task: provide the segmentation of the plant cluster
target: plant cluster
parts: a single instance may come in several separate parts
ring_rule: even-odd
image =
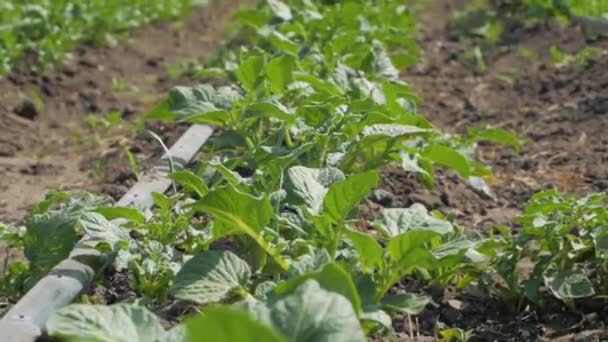
[[[164,20],[184,15],[190,10],[195,0],[160,0],[156,1],[138,0],[127,1],[123,0],[39,0],[31,1],[9,0],[0,2],[0,74],[8,73],[26,54],[33,54],[39,67],[64,61],[68,51],[78,44],[87,41],[98,43],[104,43],[111,39],[110,34],[131,29],[151,21]]]
[[[479,139],[519,146],[518,140],[503,130],[476,129],[463,136],[444,136],[416,112],[416,100],[409,86],[400,79],[398,70],[414,63],[418,50],[411,38],[414,23],[407,6],[398,0],[289,0],[263,0],[256,7],[237,13],[238,31],[208,66],[197,71],[200,77],[213,78],[212,86],[176,87],[148,114],[146,118],[215,125],[218,131],[206,145],[202,159],[194,170],[177,170],[170,175],[180,191],[154,195],[155,210],[143,212],[133,208],[110,207],[102,198],[88,196],[76,201],[64,193],[51,193],[37,206],[23,233],[2,232],[6,240],[23,249],[30,263],[20,271],[8,271],[1,288],[24,290],[67,255],[78,238],[86,233],[93,247],[116,255],[112,268],[127,275],[138,300],[111,305],[74,304],[58,310],[46,324],[48,335],[65,340],[134,341],[232,340],[236,341],[363,341],[367,336],[392,333],[393,314],[414,315],[422,311],[431,298],[407,291],[401,280],[410,277],[428,285],[479,285],[509,303],[521,303],[526,298],[540,306],[544,287],[566,302],[601,291],[592,282],[605,280],[604,233],[607,212],[601,194],[578,200],[547,192],[533,198],[521,220],[522,233],[513,237],[505,228],[496,236],[485,237],[462,231],[449,220],[417,203],[408,208],[383,208],[370,220],[358,218],[357,209],[379,184],[381,166],[397,163],[432,187],[435,167],[447,167],[465,178],[488,174],[488,170],[474,161],[470,153]],[[203,311],[166,331],[153,311],[174,303],[187,303]],[[518,271],[522,259],[535,261],[536,269],[523,278]],[[119,227],[110,221],[119,218],[126,222]]]
[[[492,261],[491,266],[482,277],[482,282],[493,287],[492,291],[516,312],[520,310],[525,301],[541,307],[546,297],[543,290],[549,290],[552,295],[569,305],[573,305],[577,299],[606,293],[608,284],[607,253],[606,239],[608,236],[606,194],[592,194],[585,197],[562,197],[553,190],[549,190],[534,195],[527,204],[524,214],[517,219],[522,231],[513,236],[508,229],[500,229],[505,245],[501,249],[501,253]]]
[[[581,27],[584,33],[593,34],[608,34],[608,21],[604,20],[608,15],[608,3],[604,1],[537,0],[471,0],[450,19],[450,26],[454,34],[463,42],[473,47],[464,53],[463,57],[476,63],[479,70],[486,71],[486,63],[484,53],[492,51],[503,38],[506,32],[517,31],[522,26],[536,25],[556,20],[564,24],[570,24]],[[564,53],[556,46],[550,46],[551,63],[559,67],[574,64],[585,66],[589,60],[596,58],[601,53],[600,49],[593,47],[586,47],[573,54]],[[522,57],[527,58],[535,57],[535,52],[526,48]]]
[[[379,183],[378,167],[397,162],[432,186],[435,166],[450,167],[464,177],[488,173],[469,157],[470,147],[477,139],[518,142],[501,130],[477,130],[462,139],[441,135],[422,117],[415,113],[416,101],[409,86],[399,79],[399,69],[413,64],[418,48],[410,37],[414,23],[406,6],[397,0],[328,2],[268,0],[237,15],[241,28],[206,71],[222,86],[177,87],[148,114],[148,118],[211,124],[221,129],[205,149],[206,155],[195,172],[182,170],[170,175],[182,191],[170,196],[155,194],[155,212],[142,213],[134,209],[101,207],[89,211],[66,209],[35,214],[26,226],[25,248],[32,279],[65,256],[82,232],[98,237],[96,247],[119,252],[114,267],[131,275],[131,287],[154,305],[163,305],[169,298],[204,305],[235,304],[214,309],[199,319],[224,321],[222,315],[246,316],[256,327],[280,338],[299,340],[363,340],[366,334],[391,330],[390,312],[414,314],[422,310],[428,299],[411,293],[388,293],[407,274],[448,283],[470,260],[484,244],[478,237],[466,237],[450,223],[430,213],[421,205],[383,210],[373,223],[357,219],[353,213]],[[91,316],[132,324],[134,331],[145,330],[139,320],[145,308],[123,304],[114,307],[74,305],[62,309],[48,322],[48,333],[61,338],[83,338],[93,334],[98,338],[112,340],[119,329],[110,324],[107,330],[90,326]],[[38,227],[54,230],[57,241],[42,239]],[[38,262],[48,248],[28,245],[53,244],[53,258]],[[214,250],[213,245],[228,238],[234,245],[228,250]],[[120,217],[129,220],[121,229],[108,220]],[[138,232],[136,240],[127,230]],[[210,330],[202,329],[199,334],[211,334]]]

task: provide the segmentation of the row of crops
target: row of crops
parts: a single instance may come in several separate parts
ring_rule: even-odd
[[[170,19],[182,16],[190,11],[192,6],[201,2],[190,0],[160,0],[156,1],[138,0],[130,1],[120,0],[96,1],[82,0],[48,0],[20,1],[9,0],[0,2],[0,74],[4,74],[11,70],[21,60],[29,55],[35,58],[34,65],[27,65],[27,67],[37,66],[41,67],[63,61],[67,53],[78,44],[84,42],[93,42],[105,45],[113,40],[111,34],[133,28],[154,21]],[[33,59],[28,58],[29,64]]]
[[[433,187],[435,169],[441,167],[478,182],[492,171],[474,160],[475,143],[487,140],[520,149],[519,140],[503,130],[476,128],[460,136],[444,135],[417,113],[414,91],[400,79],[399,70],[416,63],[419,51],[412,37],[414,22],[408,7],[398,0],[353,0],[349,1],[267,0],[236,15],[237,31],[198,76],[210,79],[209,85],[174,88],[146,117],[151,120],[210,124],[217,127],[217,134],[205,145],[203,157],[193,169],[176,171],[170,175],[180,191],[154,195],[154,211],[112,207],[105,199],[90,195],[75,198],[66,193],[53,192],[37,205],[22,232],[4,227],[2,239],[23,250],[28,262],[13,262],[0,283],[3,292],[16,299],[68,255],[82,233],[98,236],[95,248],[116,255],[110,271],[126,275],[132,296],[113,304],[91,294],[53,314],[46,326],[47,333],[58,340],[133,341],[362,341],[369,337],[394,335],[392,316],[419,314],[432,299],[423,292],[407,292],[406,281],[416,281],[425,287],[474,287],[505,304],[514,314],[525,306],[540,307],[550,295],[572,306],[577,299],[607,293],[608,213],[602,193],[582,198],[565,198],[551,190],[533,196],[517,223],[521,227],[516,235],[503,226],[486,236],[457,226],[449,219],[418,204],[405,208],[383,208],[364,219],[356,211],[379,184],[383,165],[396,164]],[[524,275],[518,267],[523,259],[531,260],[535,267]],[[128,221],[120,227],[109,222],[117,217]],[[180,307],[178,318],[165,315]],[[107,279],[99,279],[99,286],[109,286]]]

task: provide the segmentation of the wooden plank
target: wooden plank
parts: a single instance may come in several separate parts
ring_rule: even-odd
[[[0,341],[33,342],[40,336],[49,317],[58,309],[72,302],[84,288],[90,284],[96,274],[113,260],[114,255],[101,253],[93,248],[87,247],[92,240],[90,236],[84,236],[77,244],[69,257],[61,262],[44,277],[27,293],[10,310],[0,321]],[[187,130],[153,168],[143,174],[139,181],[117,202],[116,206],[129,206],[141,208],[149,208],[153,207],[152,192],[165,193],[171,186],[171,181],[166,177],[170,171],[170,159],[176,168],[185,167],[195,156],[214,131],[211,127],[203,125],[193,125]],[[119,225],[125,222],[121,220],[115,220],[111,222]]]

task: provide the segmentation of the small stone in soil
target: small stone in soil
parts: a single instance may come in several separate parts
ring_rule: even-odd
[[[34,120],[39,114],[39,112],[32,100],[26,99],[19,105],[19,106],[14,109],[14,113],[19,116],[30,120]]]
[[[387,191],[382,189],[376,189],[371,195],[369,199],[375,203],[376,203],[382,206],[387,207],[391,206],[394,201],[394,195]]]

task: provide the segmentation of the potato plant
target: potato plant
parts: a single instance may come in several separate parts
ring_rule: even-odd
[[[534,196],[520,222],[524,229],[516,236],[503,229],[498,236],[483,236],[464,230],[418,203],[406,208],[383,208],[370,220],[359,218],[357,211],[380,183],[380,168],[393,163],[433,187],[435,168],[444,167],[466,179],[489,173],[470,154],[477,141],[493,141],[519,148],[519,140],[500,129],[476,129],[463,136],[445,136],[417,112],[414,91],[400,78],[399,70],[415,63],[419,51],[411,36],[415,25],[407,6],[400,0],[265,0],[235,15],[238,28],[209,64],[197,70],[198,77],[213,81],[199,86],[174,88],[146,115],[146,119],[209,124],[217,128],[195,168],[177,170],[170,175],[179,191],[169,194],[154,194],[154,211],[112,207],[102,198],[87,196],[72,201],[65,193],[51,193],[36,207],[22,234],[0,231],[16,247],[22,246],[30,263],[26,270],[11,271],[1,288],[24,290],[67,255],[82,233],[95,237],[94,248],[114,252],[113,270],[130,274],[130,285],[138,299],[108,306],[77,303],[58,310],[45,325],[49,335],[60,340],[132,341],[364,341],[368,336],[391,335],[394,314],[418,315],[432,299],[423,294],[406,292],[400,284],[404,278],[416,279],[427,285],[477,285],[519,308],[524,298],[539,306],[545,288],[566,303],[595,293],[594,276],[605,286],[604,224],[606,211],[603,194],[581,199],[563,198],[551,191]],[[173,304],[187,304],[201,311],[167,330],[154,312]],[[529,278],[518,278],[517,267],[524,257],[537,263]],[[109,221],[117,217],[127,220],[120,228]]]
[[[80,43],[90,41],[98,43],[107,43],[110,34],[130,29],[152,21],[164,20],[181,16],[188,12],[193,4],[193,0],[161,0],[152,2],[144,0],[127,1],[121,0],[98,1],[78,0],[40,0],[30,1],[8,0],[0,3],[0,74],[8,73],[25,54],[34,54],[40,67],[63,61],[68,51]]]

